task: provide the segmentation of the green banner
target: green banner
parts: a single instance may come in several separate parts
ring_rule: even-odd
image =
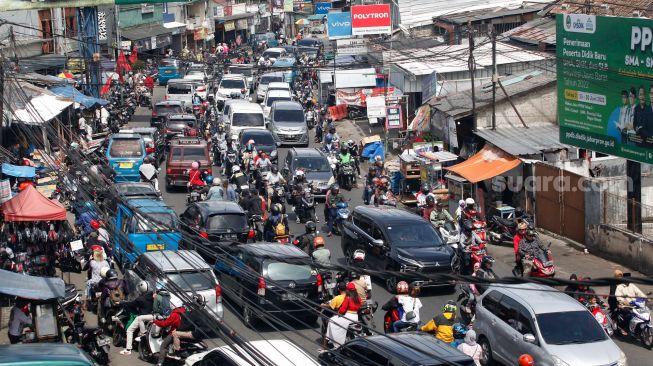
[[[556,32],[557,44],[558,110],[560,129],[560,141],[567,144],[646,163],[653,163],[653,21],[648,19],[593,16],[580,14],[558,14]]]

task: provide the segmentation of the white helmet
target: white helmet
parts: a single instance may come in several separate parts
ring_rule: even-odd
[[[222,182],[220,178],[214,178],[213,182],[213,186],[221,186],[222,184]]]
[[[238,135],[236,134],[232,134],[232,136],[231,136],[233,140],[238,140]]]
[[[150,286],[148,282],[146,281],[140,281],[138,285],[138,291],[142,294],[149,292]]]
[[[232,171],[233,173],[238,172],[240,171],[240,167],[238,165],[234,165],[232,168]]]
[[[7,247],[6,249],[5,247],[5,252],[6,256],[10,259],[12,259],[14,258],[14,254],[12,249]]]
[[[475,201],[474,199],[470,197],[465,200],[465,204],[469,206],[471,206],[475,205]]]
[[[295,172],[295,176],[298,177],[303,177],[304,175],[304,171],[302,170],[298,170]]]

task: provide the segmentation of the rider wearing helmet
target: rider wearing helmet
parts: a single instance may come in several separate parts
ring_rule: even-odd
[[[330,263],[331,255],[330,250],[325,248],[325,242],[324,237],[318,236],[313,239],[313,248],[311,256],[314,262],[319,266],[330,266],[331,262]]]
[[[324,150],[327,154],[336,152],[336,145],[333,141],[333,137],[329,134],[327,134],[324,139]]]
[[[305,224],[305,233],[301,234],[302,235],[297,236],[293,242],[293,244],[303,250],[307,250],[310,256],[313,250],[313,241],[316,235],[317,231],[317,225],[312,221],[307,221]]]
[[[549,254],[551,253],[538,239],[534,230],[532,229],[528,229],[525,234],[519,245],[519,255],[522,261],[523,275],[526,276],[530,276],[533,265],[533,259],[535,258],[544,263],[547,259],[544,254]]]
[[[131,354],[134,333],[138,327],[139,331],[139,337],[143,335],[146,329],[145,324],[155,319],[153,313],[154,299],[154,295],[149,283],[146,281],[141,281],[137,286],[140,295],[135,299],[133,301],[120,303],[120,306],[127,310],[128,313],[132,313],[139,314],[132,322],[126,331],[126,343],[125,348],[119,353],[122,355],[127,355]]]
[[[473,198],[469,197],[469,198],[465,199],[465,205],[463,209],[461,211],[461,215],[459,224],[463,225],[462,224],[461,222],[465,220],[470,220],[475,221],[478,217],[478,213],[475,208],[475,201]]]
[[[116,270],[111,269],[106,272],[105,278],[98,283],[98,288],[102,288],[102,293],[99,304],[99,310],[98,315],[99,323],[104,324],[107,320],[105,311],[116,306],[126,298],[128,294],[127,284],[123,279],[119,279]]]
[[[188,187],[191,189],[199,187],[202,188],[206,186],[206,184],[202,178],[202,174],[200,170],[200,164],[196,161],[191,163],[191,168],[189,172],[188,181]]]
[[[273,187],[276,185],[280,185],[285,186],[287,182],[280,172],[276,165],[271,165],[270,171],[265,174],[264,179],[266,183],[266,190],[268,198],[268,207],[270,204],[270,199],[273,194]]]
[[[210,188],[206,198],[207,201],[212,200],[225,200],[225,192],[223,187],[222,186],[222,180],[219,178],[214,178],[212,184],[211,188]]]
[[[483,279],[489,280],[493,280],[497,278],[495,273],[492,268],[493,264],[495,261],[493,257],[487,255],[482,258],[480,264],[480,268],[476,272],[476,277]],[[478,290],[479,294],[483,294],[487,288],[488,284],[476,284],[476,289]]]
[[[301,203],[301,195],[303,194],[305,183],[306,185],[305,174],[302,169],[297,169],[294,174],[292,181],[289,184],[289,189],[291,196],[289,203],[293,205],[293,209],[295,212]],[[299,220],[299,216],[297,219]]]
[[[344,196],[340,192],[338,184],[333,184],[331,187],[329,196],[325,204],[328,209],[328,221],[327,225],[328,237],[331,237],[333,233],[333,228],[337,213],[336,208],[338,203],[345,202]]]
[[[434,332],[436,338],[446,343],[450,343],[454,340],[453,335],[453,326],[455,322],[457,307],[453,300],[449,300],[444,306],[441,314],[438,314],[425,325],[421,327],[420,331],[427,332]]]
[[[245,190],[249,188],[248,180],[247,176],[243,173],[238,165],[234,165],[232,168],[232,175],[229,180],[234,185],[236,190],[240,192],[240,191]]]
[[[264,237],[266,241],[270,242],[274,240],[275,236],[288,235],[288,227],[287,215],[282,213],[282,209],[279,204],[275,204],[270,207],[270,214],[265,222],[264,227]],[[283,233],[278,231],[283,230]]]
[[[359,159],[360,154],[358,145],[351,139],[347,140],[347,144],[351,158],[354,163],[358,177],[361,178]]]
[[[375,189],[374,179],[378,178],[378,173],[377,169],[373,166],[369,166],[365,181],[365,185],[362,198],[365,205],[370,204],[371,199]]]
[[[419,310],[422,308],[422,304],[419,298],[417,297],[419,293],[419,288],[409,284],[405,281],[398,281],[396,288],[397,295],[392,298],[389,302],[394,302],[399,310],[399,319],[392,324],[392,328],[393,332],[398,332],[407,326],[414,324],[418,324],[420,320]]]
[[[424,207],[422,209],[422,215],[426,220],[430,220],[430,216],[433,211],[436,207],[436,202],[434,197],[430,195],[426,197],[426,203]]]
[[[158,184],[158,170],[154,163],[154,157],[147,155],[144,160],[139,169],[140,178],[141,182],[146,182],[152,184],[155,190],[159,191]]]
[[[535,364],[533,357],[528,354],[524,354],[520,356],[518,360],[518,366],[534,366]]]
[[[199,136],[199,132],[197,128],[194,127],[194,123],[193,121],[189,121],[188,120],[187,125],[184,129],[184,136],[187,137],[195,137]]]
[[[420,190],[416,195],[417,202],[417,206],[418,208],[422,208],[427,205],[426,204],[426,198],[430,196],[435,198],[435,196],[432,192],[431,185],[428,183],[423,183]]]
[[[449,212],[444,207],[444,202],[438,201],[434,209],[430,212],[429,219],[432,224],[437,227],[443,226],[447,222],[453,222],[453,218]],[[426,198],[432,199],[430,196]]]

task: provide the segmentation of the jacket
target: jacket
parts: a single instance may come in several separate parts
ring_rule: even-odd
[[[435,337],[440,340],[447,343],[451,343],[454,339],[453,334],[453,326],[455,322],[455,313],[446,312],[438,315],[431,320],[425,325],[421,327],[421,331],[426,332],[435,332]]]
[[[443,224],[448,221],[453,222],[453,218],[449,213],[447,210],[443,209],[439,211],[435,210],[431,211],[430,216],[429,218],[432,224],[437,225]]]
[[[162,328],[170,327],[170,331],[178,329],[181,325],[182,321],[180,316],[186,312],[185,307],[178,307],[173,310],[168,317],[162,320],[153,320],[154,324]]]
[[[540,257],[542,253],[546,253],[547,249],[542,245],[540,241],[534,238],[533,240],[529,241],[525,238],[520,241],[519,246],[519,254],[523,259],[526,255],[530,255],[531,257],[538,258]]]
[[[514,248],[514,252],[516,255],[519,254],[519,247],[520,243],[523,238],[524,237],[518,233],[514,235],[513,244]]]

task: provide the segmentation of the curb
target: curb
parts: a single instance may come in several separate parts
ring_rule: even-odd
[[[584,244],[577,242],[568,238],[541,228],[537,228],[537,232],[538,231],[544,234],[562,242],[568,246],[580,252],[584,252],[588,249],[587,248]]]

